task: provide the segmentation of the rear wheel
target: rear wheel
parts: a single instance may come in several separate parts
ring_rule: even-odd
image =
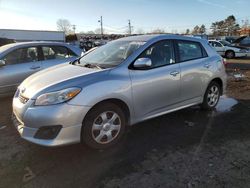
[[[125,131],[125,116],[123,112],[117,105],[111,103],[107,103],[105,104],[99,105],[93,108],[87,115],[83,123],[83,128],[82,137],[85,143],[89,146],[96,149],[105,149],[114,145],[118,143]]]
[[[219,84],[218,83],[213,81],[213,82],[210,83],[208,87],[204,96],[203,103],[201,105],[202,108],[206,110],[210,110],[216,107],[217,104],[219,100],[221,92],[221,88]]]

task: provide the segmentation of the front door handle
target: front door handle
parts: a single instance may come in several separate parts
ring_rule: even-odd
[[[203,66],[206,68],[208,68],[212,65],[208,63],[207,63]]]
[[[175,76],[176,76],[180,73],[177,71],[172,71],[171,73],[170,71],[170,75]]]
[[[33,66],[29,68],[32,69],[34,69],[32,70],[38,69],[41,67],[39,66]]]

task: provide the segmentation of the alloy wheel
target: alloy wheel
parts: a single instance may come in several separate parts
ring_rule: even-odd
[[[107,111],[98,115],[95,119],[92,126],[92,137],[97,143],[102,144],[106,144],[112,142],[119,134],[121,127],[121,119],[118,114],[112,111]]]

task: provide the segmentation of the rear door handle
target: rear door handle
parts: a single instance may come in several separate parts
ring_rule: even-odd
[[[208,68],[212,65],[210,63],[206,63],[204,66],[206,68]]]
[[[172,71],[171,73],[170,71],[170,75],[175,76],[176,76],[180,73],[177,71]]]
[[[34,69],[32,70],[38,69],[41,67],[39,66],[33,66],[29,68],[32,69]]]

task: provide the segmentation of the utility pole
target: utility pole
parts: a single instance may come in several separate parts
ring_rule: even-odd
[[[97,21],[100,22],[101,33],[101,37],[103,37],[103,22],[102,17],[101,15],[100,20]]]
[[[72,26],[74,33],[75,34],[76,29],[76,25],[74,23]]]
[[[132,29],[131,22],[132,21],[128,20],[128,23],[129,35],[133,34],[132,33]]]

